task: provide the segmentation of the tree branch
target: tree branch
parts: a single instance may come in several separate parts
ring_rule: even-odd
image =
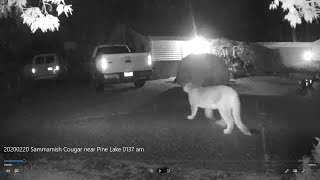
[[[48,3],[44,2],[43,2],[45,6],[47,5],[48,6],[51,8],[51,12],[52,10],[52,5]],[[46,7],[44,8],[46,9]],[[46,12],[47,14],[47,11]]]

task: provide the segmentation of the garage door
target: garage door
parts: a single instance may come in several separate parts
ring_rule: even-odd
[[[151,50],[153,61],[175,61],[180,60],[183,58],[183,54],[182,45],[183,41],[164,40],[154,40],[152,41],[151,42]]]

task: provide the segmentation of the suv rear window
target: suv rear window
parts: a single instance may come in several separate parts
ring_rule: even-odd
[[[55,57],[53,56],[46,56],[46,64],[49,64],[54,63],[55,59]]]
[[[36,65],[43,64],[45,63],[44,58],[43,56],[40,56],[35,59],[35,63]]]
[[[96,53],[97,55],[102,54],[117,54],[126,53],[130,53],[129,49],[125,46],[109,46],[105,47],[101,47],[97,49],[97,53]]]

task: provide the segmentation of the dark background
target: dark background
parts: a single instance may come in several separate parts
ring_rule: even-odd
[[[63,29],[75,32],[71,37],[78,39],[80,33],[90,35],[86,37],[94,37],[104,32],[117,20],[129,24],[137,29],[137,31],[145,34],[156,35],[189,35],[192,30],[192,20],[190,15],[189,0],[106,0],[100,0],[90,1],[79,0],[71,2],[74,8],[74,15],[66,21],[63,20]],[[200,33],[213,37],[217,37],[224,36],[232,39],[246,41],[292,41],[292,29],[287,21],[284,20],[284,13],[280,10],[269,10],[269,5],[271,0],[217,0],[191,0],[197,27]],[[304,23],[297,26],[297,41],[313,41],[319,38],[319,26],[315,21],[312,25]]]
[[[189,7],[189,0],[94,0],[90,1],[84,0],[67,0],[66,4],[72,4],[73,10],[73,15],[68,18],[63,14],[59,16],[61,24],[59,31],[43,33],[39,30],[33,34],[30,32],[30,28],[23,24],[19,17],[8,18],[0,20],[0,36],[1,46],[6,48],[9,47],[10,51],[14,51],[18,59],[24,59],[39,51],[63,49],[63,42],[68,41],[74,41],[81,45],[94,45],[99,43],[108,41],[108,35],[116,23],[124,23],[143,35],[160,36],[189,36],[193,34],[192,18],[191,14],[195,15],[194,16],[198,34],[213,38],[225,37],[230,39],[242,41],[314,41],[320,38],[320,27],[318,23],[308,24],[304,23],[298,26],[294,32],[289,23],[284,20],[284,13],[280,10],[269,10],[270,0],[191,0],[193,9],[193,14]],[[33,0],[28,5],[38,5],[38,0]]]

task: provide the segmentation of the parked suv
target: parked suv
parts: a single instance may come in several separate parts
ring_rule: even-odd
[[[61,80],[66,78],[68,71],[67,63],[62,59],[62,57],[57,54],[40,54],[35,56],[32,60],[31,69],[29,69],[31,73],[31,78],[34,80],[50,79],[57,80]]]

